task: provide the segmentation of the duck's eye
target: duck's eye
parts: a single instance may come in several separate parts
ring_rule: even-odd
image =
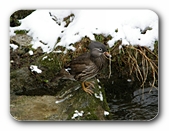
[[[102,51],[102,48],[97,49],[100,51]]]

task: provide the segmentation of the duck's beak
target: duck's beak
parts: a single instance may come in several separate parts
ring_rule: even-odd
[[[108,57],[112,57],[108,52],[104,52],[104,56],[105,55]]]

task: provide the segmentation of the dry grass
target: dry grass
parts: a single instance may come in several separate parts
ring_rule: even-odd
[[[142,81],[142,83],[141,87],[144,87],[145,82],[146,82],[149,71],[150,69],[153,77],[153,83],[150,85],[153,87],[155,87],[155,81],[157,80],[158,72],[158,67],[153,59],[149,58],[146,54],[151,53],[157,60],[158,62],[158,56],[156,55],[150,50],[146,47],[142,47],[138,46],[137,48],[132,46],[127,46],[127,47],[129,50],[132,49],[134,53],[129,53],[131,52],[127,51],[128,57],[129,55],[128,62],[129,63],[131,68],[130,69],[130,73],[131,75],[134,70],[136,73],[136,75],[139,81]],[[137,59],[138,55],[140,55],[141,59],[141,69],[140,66],[138,64]]]
[[[115,45],[110,49],[111,55],[112,53],[113,58],[117,57],[119,57],[115,59],[120,61],[117,62],[122,63],[127,67],[129,68],[129,75],[135,75],[137,78],[141,83],[142,90],[143,88],[144,90],[144,86],[147,81],[149,75],[152,76],[153,80],[152,83],[149,83],[151,87],[158,88],[154,85],[156,85],[158,81],[158,55],[156,54],[148,48],[147,47],[139,46],[134,46],[130,45],[126,46],[121,46],[122,41],[118,40]],[[119,48],[120,46],[120,50]],[[121,65],[120,63],[119,65]]]

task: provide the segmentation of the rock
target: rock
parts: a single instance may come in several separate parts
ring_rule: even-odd
[[[26,34],[17,34],[15,35],[10,37],[10,43],[17,44],[15,45],[22,46],[29,46],[32,40],[32,37]]]
[[[53,96],[43,95],[45,96],[29,96],[21,95],[19,96],[15,95],[11,95],[10,110],[10,112],[13,118],[17,120],[35,120],[48,120],[48,117],[52,116],[50,115],[55,115],[58,109],[57,110],[57,105],[55,103],[55,97]]]
[[[23,68],[16,70],[10,73],[10,92],[13,93],[22,92],[20,91],[24,90],[24,87],[26,90],[26,87],[34,87],[32,86],[33,82],[33,78],[29,76],[30,72],[27,67],[23,67]]]
[[[43,80],[40,76],[40,74],[37,74],[33,72],[28,68],[30,67],[22,67],[21,69],[17,69],[17,70],[11,72],[10,77],[10,92],[11,94],[20,95],[26,95],[33,96],[38,95],[36,96],[49,95],[55,95],[60,89],[57,88],[57,83],[52,83],[52,85],[51,86],[47,84],[47,82],[41,80]]]
[[[62,85],[63,89],[59,91],[56,95],[56,96],[47,95],[39,96],[35,96],[15,95],[11,95],[11,114],[15,119],[20,120],[52,120],[56,121],[61,120],[105,120],[110,119],[111,115],[106,115],[105,112],[108,113],[109,111],[109,107],[108,107],[105,95],[104,88],[101,87],[98,83],[96,79],[90,81],[95,85],[95,88],[93,89],[94,93],[93,95],[90,95],[83,91],[79,82],[65,81]],[[64,86],[68,84],[70,85],[68,86]]]
[[[106,111],[109,111],[109,108],[107,104],[104,90],[98,83],[96,79],[93,79],[89,82],[92,82],[95,86],[94,90],[93,88],[94,93],[93,95],[89,95],[89,94],[83,91],[80,84],[76,84],[79,82],[76,82],[71,85],[66,87],[59,92],[56,96],[56,101],[55,103],[60,107],[62,107],[59,109],[65,109],[60,111],[62,112],[58,114],[59,118],[59,120],[105,120],[109,118],[110,118],[110,116],[108,117],[104,115],[105,110]],[[53,120],[53,117],[52,118]]]

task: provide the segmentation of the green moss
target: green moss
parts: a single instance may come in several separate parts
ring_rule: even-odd
[[[97,94],[99,95],[101,90],[103,97],[103,101],[100,100],[100,98],[96,98],[95,95],[96,94],[90,95],[86,93],[80,88],[78,91],[74,92],[76,96],[71,98],[73,103],[71,103],[72,107],[71,110],[68,111],[70,115],[68,116],[68,120],[72,120],[72,116],[74,115],[75,111],[76,110],[80,112],[83,111],[83,116],[79,116],[73,120],[104,120],[109,119],[109,115],[108,117],[104,116],[104,111],[108,111],[110,112],[109,106],[108,106],[105,95],[104,88],[99,88],[98,85],[97,80],[95,80],[95,87],[93,91]],[[92,80],[93,82],[93,79]]]
[[[18,74],[18,72],[16,71],[14,71],[10,73],[10,80],[17,78]]]
[[[103,34],[94,34],[96,41],[103,42],[101,43],[106,43],[113,38],[112,37],[111,35],[106,36]]]
[[[46,72],[47,74],[45,75],[49,76],[56,73],[57,72],[62,68],[62,65],[61,54],[48,53],[50,54],[45,54],[42,56],[40,58],[37,63],[40,67],[46,68]]]
[[[14,33],[19,34],[26,34],[30,31],[26,30],[17,30],[15,31],[14,32]]]
[[[97,35],[98,34],[94,34],[96,41],[103,42],[104,38],[105,37],[101,34]]]

